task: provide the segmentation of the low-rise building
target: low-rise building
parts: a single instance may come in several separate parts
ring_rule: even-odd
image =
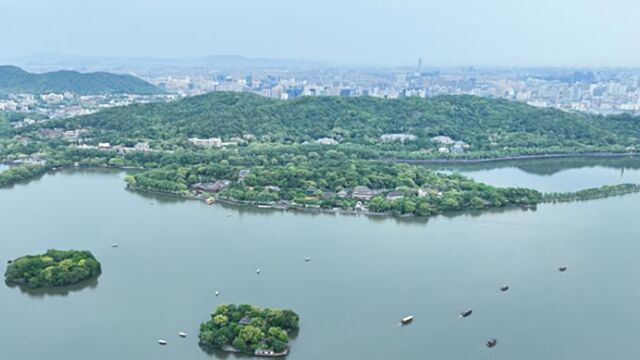
[[[242,169],[244,170],[240,170],[238,174],[238,180],[241,181],[245,179],[250,173],[250,170],[246,169]]]
[[[396,134],[385,134],[381,136],[381,140],[384,141],[398,141],[402,142],[409,141],[413,141],[417,139],[418,138],[414,135],[410,134],[403,134],[400,133]]]
[[[372,190],[365,186],[355,186],[352,192],[352,196],[351,196],[353,199],[366,201],[370,200],[373,196],[374,195],[373,190]]]
[[[338,145],[339,143],[338,141],[332,138],[324,137],[326,138],[320,138],[315,141],[317,143],[323,145]]]
[[[138,151],[142,151],[147,152],[151,150],[149,144],[145,142],[139,142],[134,145],[134,150]]]
[[[195,145],[197,146],[204,147],[221,147],[222,145],[222,139],[218,137],[219,138],[214,138],[202,139],[195,137],[197,138],[190,138],[189,141]]]
[[[399,200],[404,198],[404,193],[400,191],[392,191],[388,193],[386,197],[386,200],[391,201]]]
[[[451,137],[445,136],[436,136],[431,138],[431,141],[438,143],[442,145],[451,145],[455,143],[455,142]]]
[[[220,192],[230,184],[230,181],[226,180],[216,180],[218,181],[207,183],[198,183],[191,186],[191,188],[197,192],[214,193]]]

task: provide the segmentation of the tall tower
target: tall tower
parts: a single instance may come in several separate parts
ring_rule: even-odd
[[[422,58],[419,58],[418,61],[418,70],[420,73],[422,66]]]

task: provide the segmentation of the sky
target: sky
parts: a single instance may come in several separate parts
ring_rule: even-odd
[[[240,55],[250,57],[316,60],[342,64],[381,65],[414,65],[421,57],[425,66],[640,66],[640,0],[178,0],[0,0],[0,32],[3,36],[0,58],[13,58],[43,54],[96,56],[179,58],[210,55]]]

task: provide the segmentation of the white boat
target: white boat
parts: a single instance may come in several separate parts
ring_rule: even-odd
[[[305,257],[305,262],[308,262],[312,260],[310,259],[312,258],[308,257],[306,259]]]
[[[258,274],[262,273],[261,272],[261,269],[257,269],[256,272]]]
[[[407,316],[401,319],[401,323],[404,325],[411,323],[414,319],[414,317],[412,316]]]
[[[158,340],[158,343],[161,345],[167,345],[167,341],[165,340]]]
[[[111,245],[112,248],[116,248],[120,246],[119,245],[118,243],[115,243]]]
[[[216,291],[215,294],[216,297],[219,296],[219,291]]]
[[[178,335],[183,338],[184,338],[188,335],[184,332],[178,332]]]

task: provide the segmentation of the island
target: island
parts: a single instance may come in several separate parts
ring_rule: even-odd
[[[29,255],[18,258],[9,262],[5,275],[5,282],[9,285],[14,285],[25,286],[32,288],[55,287],[75,284],[87,279],[97,276],[101,274],[101,265],[89,251],[65,250],[59,250],[51,249],[40,255]]]
[[[201,324],[199,338],[199,345],[206,350],[218,350],[242,353],[250,355],[272,357],[287,355],[289,350],[289,334],[298,330],[299,317],[294,311],[263,308],[245,304],[238,305],[232,304],[221,304],[211,315],[211,319]]]

